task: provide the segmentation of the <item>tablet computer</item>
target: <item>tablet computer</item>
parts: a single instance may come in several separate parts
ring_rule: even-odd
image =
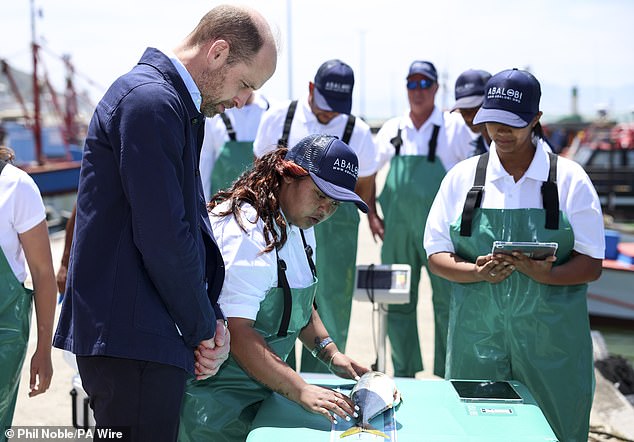
[[[506,381],[491,381],[469,380],[449,380],[457,393],[460,400],[464,402],[506,402],[523,403],[522,398],[510,382]]]
[[[514,252],[520,252],[532,259],[543,260],[550,256],[555,255],[559,244],[555,242],[525,242],[503,241],[496,241],[493,243],[492,254],[506,254],[510,255]]]

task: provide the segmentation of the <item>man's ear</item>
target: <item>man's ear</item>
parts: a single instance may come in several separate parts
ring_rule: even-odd
[[[213,42],[209,48],[207,55],[207,61],[209,66],[214,70],[225,65],[228,57],[230,48],[228,42],[225,40],[220,39]]]

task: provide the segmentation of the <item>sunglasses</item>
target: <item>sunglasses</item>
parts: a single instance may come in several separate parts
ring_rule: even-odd
[[[408,81],[407,82],[406,86],[408,90],[414,90],[418,88],[422,89],[426,89],[430,88],[433,84],[434,83],[432,80],[426,79],[420,79],[422,80]]]

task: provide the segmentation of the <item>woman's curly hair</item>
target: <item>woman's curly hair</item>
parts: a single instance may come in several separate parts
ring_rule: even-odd
[[[280,146],[276,149],[255,160],[253,166],[237,178],[229,188],[220,191],[213,195],[207,207],[209,213],[217,206],[225,201],[230,200],[229,208],[212,216],[224,216],[232,214],[242,229],[246,232],[239,212],[243,202],[249,203],[255,208],[257,215],[255,222],[260,218],[264,223],[264,235],[266,246],[262,253],[270,252],[275,248],[279,249],[284,245],[287,239],[287,224],[280,210],[279,194],[283,176],[289,176],[297,179],[308,176],[308,172],[294,162],[285,160],[288,149]],[[279,227],[280,234],[275,230],[275,225]]]

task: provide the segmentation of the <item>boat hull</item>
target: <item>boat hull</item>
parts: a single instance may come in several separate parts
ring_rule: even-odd
[[[21,166],[21,168],[31,176],[40,190],[42,196],[50,196],[76,192],[78,187],[81,162],[76,160],[71,161],[63,161],[38,165]]]
[[[612,319],[620,322],[625,321],[631,321],[634,325],[634,265],[629,264],[619,261],[606,259],[603,263],[603,269],[601,277],[597,280],[589,283],[588,287],[587,298],[589,314],[592,317],[608,319]]]

